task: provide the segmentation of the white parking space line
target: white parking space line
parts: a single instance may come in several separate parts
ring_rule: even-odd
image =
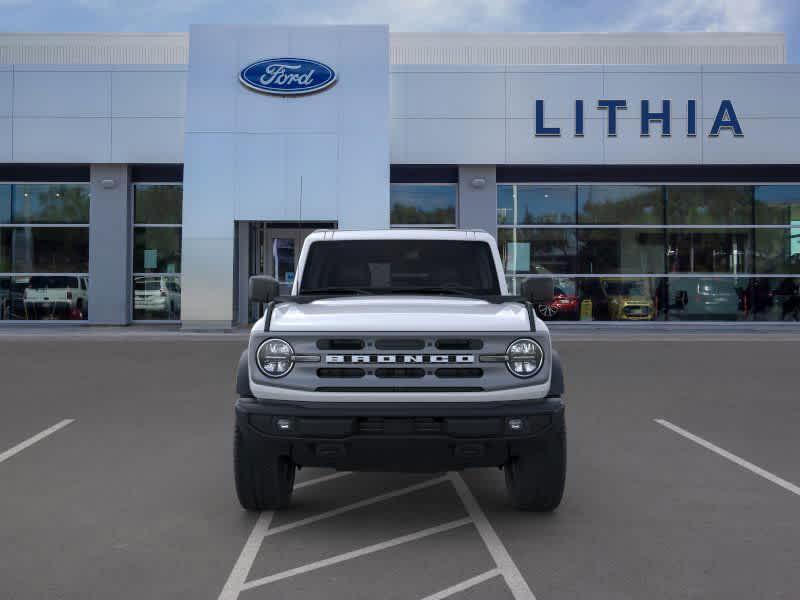
[[[368,546],[349,552],[311,563],[272,575],[254,580],[246,583],[242,586],[242,591],[258,587],[284,579],[319,569],[397,546],[451,530],[472,523],[472,518],[463,518],[410,534],[391,539],[380,543]]]
[[[297,483],[294,485],[294,489],[297,489],[337,479],[342,477],[347,476],[352,474],[352,472],[346,471],[337,472],[302,482]]]
[[[423,598],[422,600],[442,600],[455,594],[466,590],[488,580],[501,575],[500,570],[496,568],[466,580],[445,589]]]
[[[236,600],[242,590],[250,570],[259,550],[274,515],[274,511],[265,511],[260,514],[238,558],[220,595],[217,600]]]
[[[0,464],[27,448],[44,439],[54,433],[74,422],[74,419],[65,419],[29,438],[0,454]]]
[[[535,600],[535,596],[486,516],[461,476],[457,473],[451,472],[448,476],[472,519],[487,548],[504,578],[515,600]]]
[[[754,464],[700,437],[695,435],[684,429],[666,420],[660,419],[654,419],[655,422],[736,464],[800,497],[800,487],[774,474],[769,472]]]
[[[368,506],[388,499],[407,494],[443,483],[448,480],[446,476],[436,478],[382,494],[309,517],[288,523],[284,525],[273,528],[266,532],[265,536],[269,536],[284,532],[293,529],[354,510]]]
[[[245,583],[260,548],[265,538],[270,535],[298,527],[388,499],[439,484],[447,480],[446,476],[437,478],[390,492],[311,517],[293,522],[273,529],[269,529],[275,511],[266,511],[261,513],[252,530],[223,588],[217,600],[236,600],[241,592],[246,589]],[[349,472],[340,472],[316,478],[299,484],[294,488],[310,486],[328,481],[351,473]]]

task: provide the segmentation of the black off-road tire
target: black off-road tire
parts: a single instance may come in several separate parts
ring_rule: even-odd
[[[511,459],[504,467],[507,491],[512,504],[518,509],[539,512],[549,512],[555,510],[560,504],[564,491],[566,471],[566,432],[550,435],[543,448],[537,452],[533,451]]]
[[[234,468],[236,492],[241,506],[247,510],[257,511],[283,509],[289,505],[294,484],[296,468],[289,458],[285,456],[262,454],[255,456],[245,443],[241,432],[237,424],[234,435]]]

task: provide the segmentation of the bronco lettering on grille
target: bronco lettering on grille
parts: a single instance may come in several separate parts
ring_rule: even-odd
[[[448,363],[471,364],[475,362],[474,355],[468,354],[346,354],[328,354],[325,358],[326,363],[343,364],[341,363],[362,364],[442,364]]]

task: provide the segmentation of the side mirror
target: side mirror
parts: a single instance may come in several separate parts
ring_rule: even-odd
[[[554,294],[554,280],[550,277],[537,277],[524,280],[521,287],[522,295],[531,302],[535,304],[548,304],[553,300]]]
[[[266,303],[270,301],[279,295],[279,283],[274,277],[263,275],[250,276],[249,283],[249,297],[251,302]]]

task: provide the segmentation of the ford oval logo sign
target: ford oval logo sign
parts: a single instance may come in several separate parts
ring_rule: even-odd
[[[322,63],[310,59],[290,58],[274,58],[261,60],[251,64],[242,69],[239,76],[240,81],[246,86],[256,91],[278,95],[299,95],[313,93],[324,89],[336,82],[336,74],[333,69]]]

